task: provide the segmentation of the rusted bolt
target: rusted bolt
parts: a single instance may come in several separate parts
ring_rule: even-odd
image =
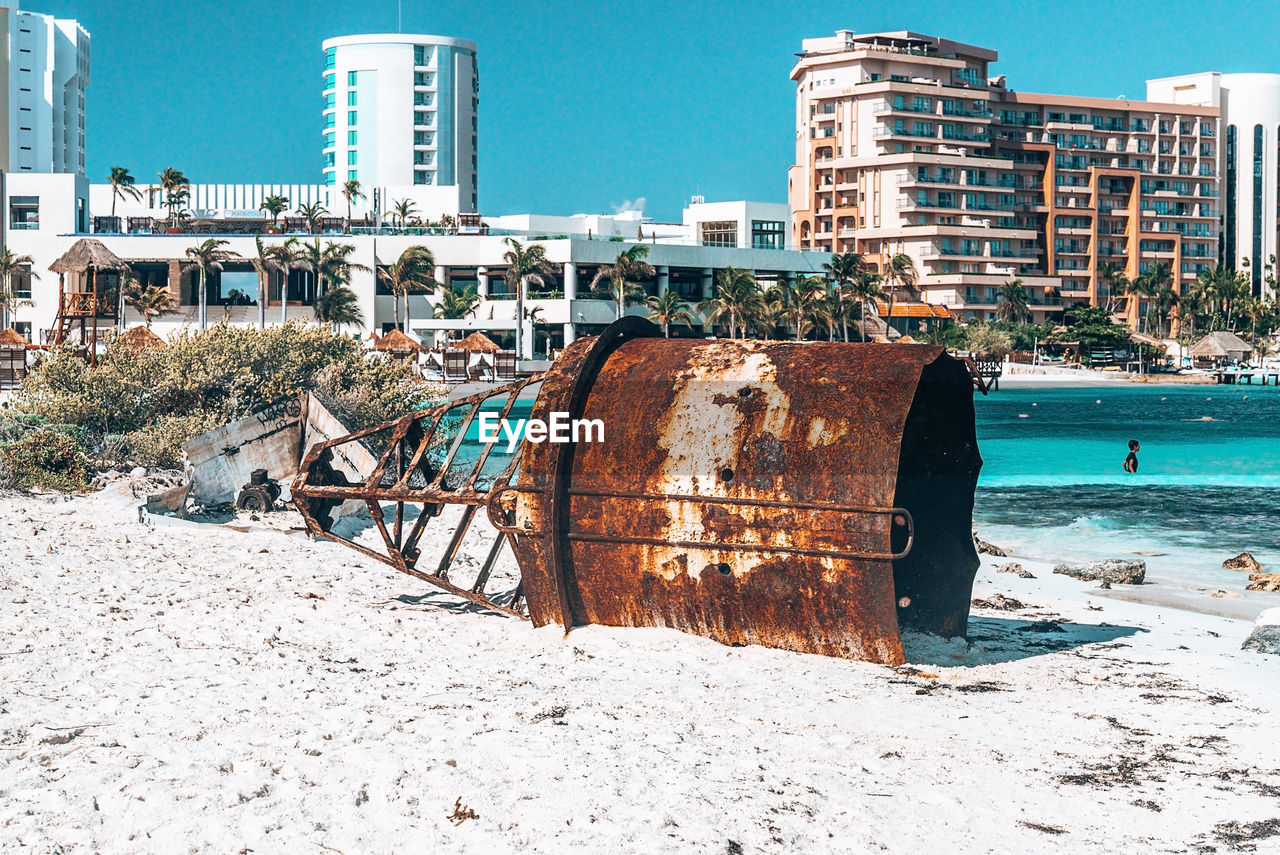
[[[717,566],[717,568],[721,574],[727,575],[731,573],[731,568],[729,564],[721,562]]]
[[[738,395],[745,398],[749,397],[753,394],[753,390],[749,387],[743,387],[738,391]]]
[[[898,608],[908,608],[911,604],[911,599],[905,596],[898,599]]]
[[[907,521],[906,517],[902,514],[895,514],[893,517],[893,524],[900,526],[907,526]]]
[[[725,482],[731,481],[734,476],[734,471],[730,468],[726,467],[721,470],[719,474],[720,479]]]

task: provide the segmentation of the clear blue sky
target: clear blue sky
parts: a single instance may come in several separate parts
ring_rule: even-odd
[[[549,213],[605,212],[643,197],[649,215],[675,219],[689,196],[785,201],[787,168],[793,157],[794,91],[788,76],[802,38],[832,34],[839,27],[860,32],[906,28],[999,50],[996,67],[1015,89],[1113,97],[1143,97],[1145,79],[1201,70],[1280,72],[1280,17],[1273,2],[1039,2],[1028,0],[861,2],[568,2],[403,2],[403,31],[462,37],[478,43],[481,81],[479,152],[480,209],[491,214],[534,211]],[[100,182],[113,164],[126,166],[143,182],[171,164],[197,182],[319,182],[322,42],[327,36],[396,30],[396,0],[221,0],[26,0],[22,8],[79,19],[92,35],[92,82],[88,92],[88,172]]]

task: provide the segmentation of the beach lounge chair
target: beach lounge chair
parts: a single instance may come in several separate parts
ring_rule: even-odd
[[[513,380],[516,376],[516,355],[514,351],[499,350],[493,353],[495,379],[500,381],[505,380]]]
[[[468,355],[467,351],[459,349],[447,349],[444,353],[443,373],[445,381],[459,383],[464,382],[469,378],[467,369]]]

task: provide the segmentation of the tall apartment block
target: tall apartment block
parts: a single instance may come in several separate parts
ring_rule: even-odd
[[[1280,75],[1257,73],[1224,74],[1210,72],[1147,81],[1147,98],[1187,105],[1211,107],[1221,110],[1224,128],[1221,160],[1224,213],[1220,251],[1221,264],[1239,270],[1247,270],[1254,295],[1276,297],[1266,287],[1264,266],[1277,254],[1280,195]]]
[[[1163,103],[1020,93],[988,74],[997,52],[907,31],[860,35],[840,30],[833,38],[805,39],[791,78],[797,83],[796,162],[789,174],[792,239],[799,249],[863,252],[873,266],[902,251],[914,258],[929,301],[949,305],[961,317],[993,318],[1001,285],[1016,276],[1027,286],[1036,322],[1075,303],[1109,306],[1136,319],[1143,307],[1110,290],[1104,271],[1111,265],[1133,278],[1158,261],[1169,265],[1176,288],[1184,289],[1219,256],[1219,109],[1213,105]]]
[[[5,124],[0,134],[0,163],[8,173],[67,173],[85,175],[85,90],[89,83],[89,35],[76,21],[0,6],[0,39],[7,48],[7,62],[3,66],[4,81],[0,84],[0,120]]]
[[[477,204],[478,69],[474,42],[428,35],[377,34],[348,36],[324,40],[323,102],[323,181],[339,189],[347,180],[356,179],[370,196],[366,206],[385,213],[400,198],[414,198],[421,213],[475,212]],[[344,203],[332,198],[331,207]]]

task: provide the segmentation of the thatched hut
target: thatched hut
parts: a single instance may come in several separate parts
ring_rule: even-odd
[[[486,353],[491,353],[502,349],[500,346],[482,332],[476,331],[467,336],[453,345],[453,347],[466,350],[471,352]]]
[[[1202,362],[1218,364],[1227,362],[1244,360],[1252,351],[1252,347],[1233,333],[1222,331],[1216,331],[1208,334],[1190,347],[1188,354],[1198,363]]]
[[[23,335],[12,328],[7,328],[0,331],[0,347],[21,347],[25,348],[28,344],[27,340]]]
[[[420,344],[398,329],[393,329],[380,337],[374,347],[375,351],[389,354],[394,357],[402,358],[414,355],[423,350]]]
[[[75,243],[60,257],[49,265],[49,269],[59,275],[59,308],[53,333],[53,344],[62,344],[69,336],[72,329],[78,325],[81,343],[87,345],[89,360],[95,361],[98,336],[98,318],[109,318],[113,327],[119,323],[121,307],[119,298],[122,277],[129,269],[127,264],[96,239],[82,238]],[[113,279],[103,282],[103,274],[114,275]]]
[[[117,341],[126,347],[133,350],[141,350],[155,348],[165,348],[169,345],[164,339],[145,326],[134,326],[118,337]]]
[[[26,374],[27,340],[13,328],[0,329],[0,390],[16,388],[21,385]]]

